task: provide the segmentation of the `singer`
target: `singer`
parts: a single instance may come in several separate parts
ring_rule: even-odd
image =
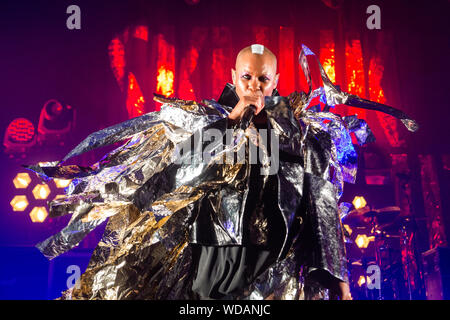
[[[276,89],[278,81],[277,60],[273,53],[262,45],[257,44],[242,49],[238,54],[232,75],[233,85],[227,84],[218,101],[206,100],[200,103],[158,96],[154,98],[163,104],[160,112],[152,112],[91,134],[65,157],[64,161],[90,150],[128,139],[126,143],[89,167],[50,162],[28,167],[45,177],[73,179],[65,197],[53,200],[49,205],[50,216],[73,214],[69,224],[57,234],[36,245],[45,256],[53,258],[75,247],[86,235],[103,222],[108,221],[103,235],[78,286],[63,293],[62,298],[81,299],[318,299],[331,298],[350,299],[344,241],[337,202],[341,194],[344,181],[352,182],[356,175],[356,156],[349,133],[352,129],[363,144],[372,135],[366,123],[354,117],[342,118],[329,112],[308,110],[312,95],[323,94],[324,98],[345,103],[348,95],[337,90],[323,72],[322,78],[326,87],[306,93],[295,92],[288,97],[280,97]],[[246,158],[244,162],[230,163],[218,161],[228,154],[249,154],[250,144],[260,144],[259,129],[271,130],[278,142],[279,168],[275,174],[266,171],[272,143],[267,143],[264,156],[255,165]],[[234,129],[233,143],[222,150],[223,142],[220,138],[207,148],[219,151],[208,161],[199,160],[204,151],[204,144],[198,144],[181,156],[194,161],[178,161],[179,152],[189,137],[213,129],[225,136],[230,127]],[[314,54],[305,45],[299,58],[307,79],[311,79],[305,56]]]
[[[213,246],[202,246],[192,245],[193,255],[195,263],[195,277],[193,283],[193,291],[198,294],[201,299],[231,299],[235,297],[244,296],[255,279],[275,263],[283,245],[281,235],[284,231],[282,215],[277,206],[277,185],[276,176],[265,177],[259,174],[261,164],[250,165],[249,189],[246,200],[245,210],[243,216],[245,222],[243,245]],[[248,126],[248,122],[253,122],[257,129],[268,129],[266,112],[264,108],[265,96],[278,96],[277,87],[279,76],[277,72],[277,60],[274,54],[267,48],[257,43],[241,50],[237,56],[235,68],[232,72],[233,86],[227,85],[218,102],[222,105],[232,106],[233,110],[228,117],[229,125],[240,123],[245,123],[244,128]],[[349,288],[345,281],[331,276],[326,280],[326,286],[332,289],[332,294],[343,299],[351,299]],[[273,293],[269,298],[275,298]]]
[[[235,121],[240,118],[244,110],[248,106],[255,106],[255,116],[254,123],[266,123],[265,111],[261,113],[264,107],[264,96],[271,96],[276,94],[276,87],[278,83],[279,75],[276,73],[277,69],[277,60],[274,54],[268,49],[258,44],[242,49],[237,56],[235,69],[232,69],[232,78],[236,93],[239,100],[228,117],[231,121]]]

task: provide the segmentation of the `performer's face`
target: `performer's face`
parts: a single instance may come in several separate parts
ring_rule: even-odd
[[[263,96],[271,96],[273,91],[277,85],[279,74],[276,74],[276,60],[273,55],[265,53],[261,55],[250,52],[246,52],[240,55],[239,55],[236,61],[236,70],[232,70],[232,74],[233,82],[236,88],[236,92],[240,99],[245,96],[252,96],[259,93],[258,91],[262,92]]]

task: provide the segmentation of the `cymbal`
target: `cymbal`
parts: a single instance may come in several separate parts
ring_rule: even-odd
[[[391,222],[389,223],[387,223],[376,226],[376,230],[379,231],[380,231],[384,234],[393,235],[398,235],[400,230],[399,230],[398,226],[397,226]]]
[[[390,206],[388,207],[377,209],[373,209],[365,213],[364,214],[365,217],[370,218],[375,218],[377,221],[377,223],[386,223],[394,220],[401,213],[401,209],[398,207],[394,206]]]
[[[343,222],[346,223],[354,223],[363,222],[363,221],[365,218],[364,214],[369,211],[370,211],[370,208],[366,207],[363,208],[351,210],[343,219]]]
[[[399,207],[393,206],[389,206],[391,207],[387,207],[378,209],[371,209],[371,210],[364,213],[365,216],[370,217],[374,217],[386,215],[397,215],[400,213],[401,209]]]
[[[369,223],[371,218],[375,218],[377,220],[377,224],[387,223],[392,221],[400,214],[401,210],[398,206],[390,206],[378,209],[370,209],[368,206],[358,209],[351,210],[343,220],[344,223],[353,224],[365,224]]]
[[[391,222],[383,224],[376,226],[376,230],[379,230],[386,234],[393,235],[399,235],[402,229],[406,230],[407,231],[412,231],[416,230],[417,227],[416,222],[414,217],[408,216],[399,216]]]

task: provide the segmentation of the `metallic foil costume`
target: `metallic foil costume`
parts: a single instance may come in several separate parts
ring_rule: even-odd
[[[72,214],[70,222],[60,232],[37,245],[43,254],[51,259],[73,248],[90,232],[107,220],[107,226],[77,287],[65,293],[62,298],[83,299],[196,299],[191,291],[192,281],[190,243],[219,246],[242,243],[243,219],[242,215],[249,183],[249,149],[251,144],[260,146],[263,151],[262,162],[265,176],[269,173],[271,162],[261,143],[262,137],[252,123],[244,130],[238,128],[232,131],[231,143],[224,144],[228,126],[227,117],[234,104],[226,102],[237,98],[231,85],[227,86],[219,102],[212,100],[198,102],[156,97],[163,104],[160,112],[153,112],[92,134],[66,156],[65,160],[92,149],[125,140],[124,144],[90,167],[84,167],[54,162],[29,167],[43,177],[73,179],[64,196],[48,203],[51,217]],[[313,97],[319,96],[331,106],[339,102],[389,113],[399,118],[412,132],[418,128],[415,122],[399,111],[340,91],[332,85],[319,62],[324,86],[312,91],[307,56],[313,54],[305,45],[300,55],[300,62],[310,85],[309,94],[295,92],[288,97],[275,96],[266,97],[265,104],[269,127],[277,138],[279,150],[296,161],[280,158],[277,172],[278,204],[284,223],[284,229],[279,232],[284,238],[277,262],[265,271],[238,299],[299,299],[324,298],[322,288],[332,277],[347,282],[347,264],[340,216],[337,202],[342,193],[344,181],[354,182],[356,175],[356,153],[351,142],[350,132],[354,132],[361,145],[374,139],[366,123],[353,116],[342,118],[336,114],[307,109]],[[204,143],[196,143],[196,137],[203,137],[205,132],[214,132],[218,139]],[[209,215],[198,216],[199,205],[206,200],[210,203]],[[234,161],[235,154],[244,154],[243,161]],[[262,226],[256,221],[248,228],[256,230]]]

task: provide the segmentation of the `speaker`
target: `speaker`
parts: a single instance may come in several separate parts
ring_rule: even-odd
[[[422,253],[425,287],[427,300],[450,300],[450,248],[442,247],[438,247]]]

